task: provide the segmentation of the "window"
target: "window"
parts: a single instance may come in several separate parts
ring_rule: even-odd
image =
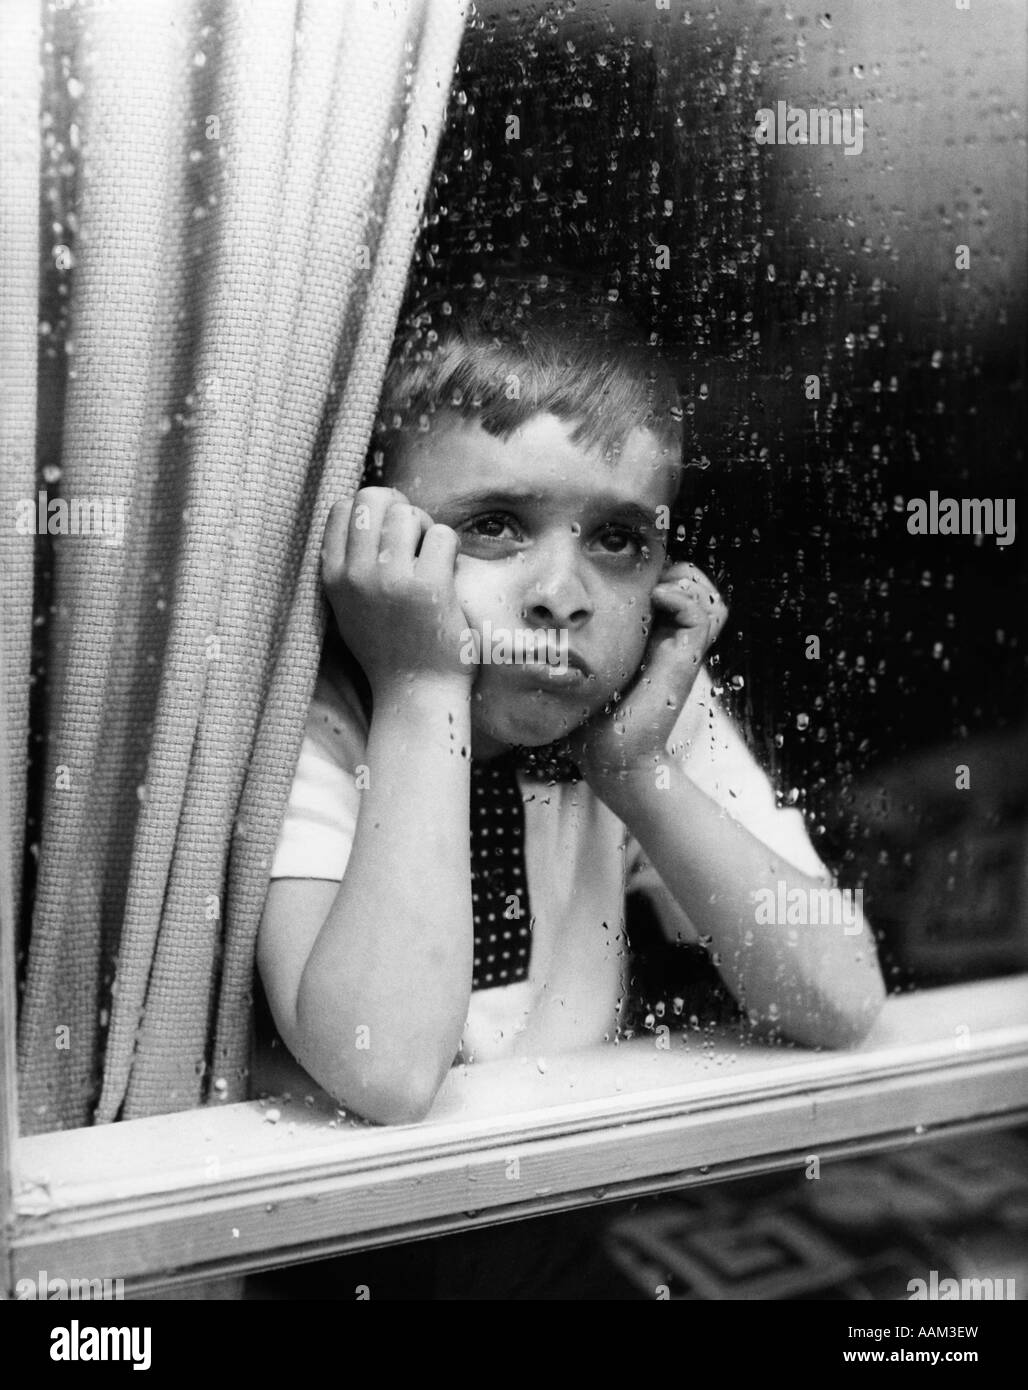
[[[139,1290],[260,1268],[371,1244],[866,1149],[1021,1114],[1028,1057],[1028,906],[1023,636],[1025,573],[1014,520],[1023,467],[1024,44],[1003,13],[939,9],[926,5],[850,4],[792,17],[737,4],[697,7],[669,4],[551,6],[512,15],[483,3],[467,21],[413,263],[411,295],[470,279],[486,257],[553,261],[598,275],[658,340],[682,390],[688,480],[676,543],[719,584],[731,613],[710,665],[717,688],[788,807],[801,810],[814,846],[842,883],[861,890],[892,996],[874,1033],[859,1048],[830,1053],[758,1044],[703,997],[686,1010],[657,997],[619,1044],[453,1069],[425,1123],[371,1128],[339,1115],[276,1047],[263,1056],[259,1100],[243,1101],[237,1075],[200,1108],[80,1129],[17,1135],[10,1103],[4,1116],[13,1222],[8,1275],[61,1270],[123,1277]],[[46,266],[41,288],[39,480],[57,487],[64,392],[75,392],[75,225],[89,196],[72,135],[83,79],[61,64],[66,5],[49,9],[43,130]],[[36,546],[33,735],[47,733],[43,694],[54,677],[49,555],[66,541],[53,531]],[[140,588],[155,605],[153,660],[166,660],[185,580],[168,551],[168,570]],[[183,120],[216,115],[219,33],[197,47]],[[164,151],[199,150],[182,174],[202,211],[216,148],[201,122]],[[26,904],[33,898],[44,765],[36,749],[28,787]],[[171,469],[194,422],[188,411],[141,426],[159,441],[153,460]],[[13,883],[0,903],[8,965],[16,956]],[[238,569],[223,610],[239,624],[251,599]],[[203,257],[212,203],[181,244]],[[312,386],[310,450],[327,468]],[[201,414],[220,389],[201,373],[194,405]],[[7,988],[4,1044],[11,1073],[14,991]],[[311,38],[296,62],[314,62]]]

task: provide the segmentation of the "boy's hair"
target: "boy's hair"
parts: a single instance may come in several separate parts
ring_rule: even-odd
[[[467,286],[451,286],[417,302],[403,319],[383,388],[369,462],[370,481],[383,476],[395,449],[406,434],[430,429],[432,414],[444,409],[477,421],[485,431],[504,440],[538,413],[549,413],[575,426],[570,434],[574,444],[602,448],[609,458],[616,458],[632,428],[647,427],[680,458],[682,447],[682,409],[678,385],[668,365],[614,291],[563,268],[527,271],[501,265],[474,275]]]

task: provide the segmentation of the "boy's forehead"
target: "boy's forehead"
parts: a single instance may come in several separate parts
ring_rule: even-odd
[[[572,441],[575,424],[545,413],[532,417],[506,439],[487,433],[477,421],[462,418],[455,412],[441,412],[432,418],[431,429],[406,436],[390,469],[389,482],[427,510],[468,495],[509,492],[545,495],[604,493],[649,508],[671,503],[677,490],[680,461],[678,452],[650,431],[639,427],[626,434],[616,458],[606,454],[602,448]]]

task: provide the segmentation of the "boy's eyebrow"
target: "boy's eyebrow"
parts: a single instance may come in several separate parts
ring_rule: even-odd
[[[533,504],[539,502],[539,493],[528,490],[505,490],[499,491],[471,492],[447,499],[446,509],[461,510],[474,507],[494,507]],[[638,503],[629,501],[614,494],[599,493],[589,495],[588,504],[591,510],[613,512],[626,519],[630,519],[643,526],[656,527],[656,508],[648,509]]]

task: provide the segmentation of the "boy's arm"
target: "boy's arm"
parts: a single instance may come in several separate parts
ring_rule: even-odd
[[[469,861],[470,697],[474,670],[456,663],[463,614],[453,597],[454,532],[432,525],[390,489],[364,489],[354,505],[333,510],[324,545],[326,585],[344,635],[372,683],[374,709],[366,752],[368,778],[342,883],[283,878],[271,886],[260,930],[257,958],[277,1027],[290,1050],[320,1085],[364,1117],[381,1122],[412,1122],[426,1113],[459,1048],[471,993],[473,942]]]
[[[860,914],[837,924],[790,925],[757,921],[758,890],[769,891],[773,902],[799,888],[805,894],[824,891],[826,883],[786,863],[697,786],[675,759],[666,759],[659,786],[652,766],[609,778],[589,778],[594,790],[631,830],[672,894],[702,935],[726,984],[754,1021],[780,1029],[795,1041],[812,1046],[842,1047],[863,1039],[880,1011],[885,995],[871,932]]]
[[[369,784],[362,794],[354,841],[342,881],[276,879],[269,893],[259,938],[259,965],[278,1030],[294,1056],[325,1089],[363,1117],[383,1123],[413,1122],[426,1113],[460,1046],[471,991],[472,941],[469,854],[469,761],[459,751],[470,743],[469,699],[463,688],[421,682],[403,699],[374,712],[366,755]]]
[[[865,1037],[881,1008],[885,993],[870,932],[862,917],[837,925],[762,923],[756,910],[762,891],[778,904],[780,883],[787,903],[798,888],[809,904],[811,892],[824,893],[826,880],[789,864],[694,783],[677,757],[668,755],[667,740],[701,670],[704,657],[726,618],[726,609],[708,580],[694,566],[674,566],[654,592],[654,608],[666,615],[656,620],[644,670],[619,705],[615,717],[593,722],[573,738],[577,760],[594,791],[629,828],[660,877],[710,947],[719,970],[740,1003],[760,1026],[784,1030],[794,1040],[813,1046],[847,1046]]]

